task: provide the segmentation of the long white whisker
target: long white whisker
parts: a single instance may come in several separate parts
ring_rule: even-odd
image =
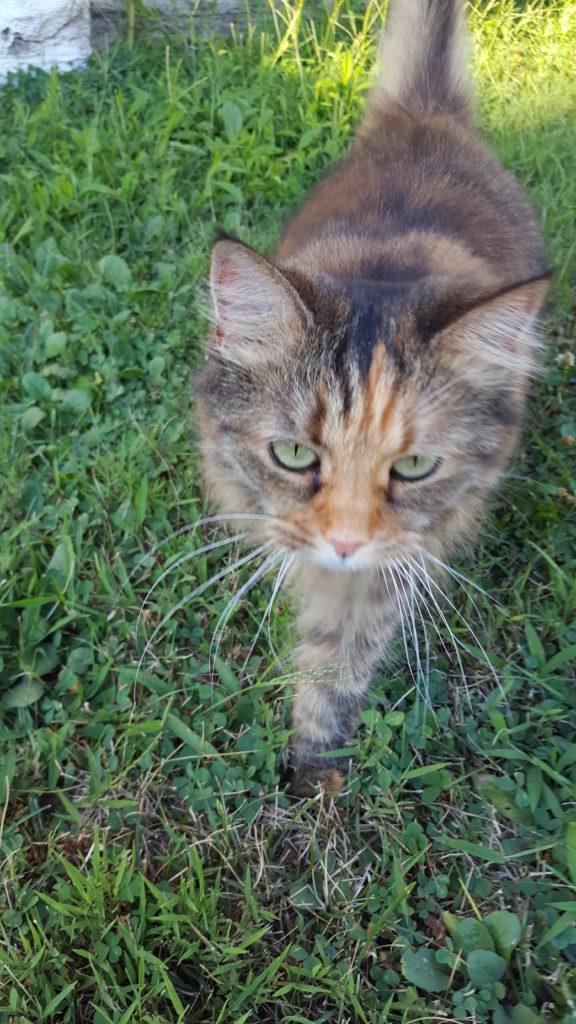
[[[220,547],[231,544],[244,538],[246,534],[242,533],[203,546],[178,558],[167,567],[156,581],[152,585],[148,591],[141,605],[136,624],[136,639],[138,639],[139,626],[143,612],[152,594],[165,578],[168,575],[185,563],[203,554]]]
[[[229,514],[219,514],[199,519],[193,523],[185,525],[163,539],[156,545],[144,553],[139,559],[137,565],[133,568],[120,588],[119,593],[123,591],[145,560],[154,556],[160,549],[173,540],[202,526],[217,523],[225,523],[229,521],[264,521],[268,522],[278,520],[276,516],[264,514],[231,513]]]
[[[252,655],[261,632],[267,620],[270,622],[270,618],[274,602],[285,578],[293,563],[296,556],[292,554],[287,554],[284,558],[277,575],[270,599],[265,610],[242,666],[242,671],[245,672],[249,660]],[[278,657],[273,647],[271,637],[269,636],[270,647],[274,658]]]
[[[417,636],[413,611],[410,607],[410,601],[404,585],[405,579],[401,576],[398,563],[394,567],[399,577],[397,587],[399,597],[406,612],[406,619],[412,641],[416,663],[416,676],[417,680],[424,681],[424,704],[428,705],[428,699],[426,691],[426,686],[422,669],[418,640]],[[422,697],[422,692],[417,685],[418,694]],[[396,582],[393,574],[392,579],[396,587]]]
[[[439,610],[441,611],[431,590],[432,585],[437,590],[462,622],[468,631],[482,655],[484,660],[500,691],[504,693],[501,682],[496,671],[492,665],[485,649],[474,631],[461,613],[447,596],[437,582],[428,573],[425,567],[422,557],[420,557],[420,566],[429,584],[427,588]],[[466,647],[458,637],[450,630],[452,636],[456,644],[469,653]],[[445,616],[443,621],[448,625]]]
[[[388,576],[383,565],[379,565],[390,600],[396,607],[398,611],[407,666],[412,678],[415,687],[417,690],[417,683],[413,671],[409,655],[406,635],[404,621],[403,606],[400,600],[396,584],[391,571],[392,567],[388,566]],[[388,581],[389,574],[396,593],[396,600],[392,595]]]
[[[398,564],[398,570],[401,574],[406,573],[410,590],[411,606],[416,608],[422,628],[424,638],[426,661],[426,670],[425,674],[427,682],[427,692],[429,692],[430,664],[430,646],[425,621],[423,617],[420,603],[422,596],[417,586],[410,566],[402,559]]]
[[[461,584],[467,584],[472,587],[478,592],[491,601],[495,601],[494,597],[473,581],[450,566],[424,548],[420,548],[420,554],[429,559],[442,568]]]
[[[497,684],[501,689],[501,684],[497,674],[489,659],[488,654],[474,631],[466,619],[442,589],[436,580],[426,572],[422,556],[420,562],[421,567],[425,573],[431,585],[435,587],[441,595],[465,626],[481,653]],[[465,651],[466,649],[462,642],[458,641]]]
[[[426,592],[419,588],[417,588],[419,597],[423,604],[425,611],[428,616],[429,621],[433,627],[442,645],[445,654],[450,660],[451,654],[448,648],[444,637],[438,626],[433,614],[434,609],[430,602],[428,601]],[[416,588],[416,581],[421,583],[422,581],[420,576],[416,573],[414,573],[413,579]],[[413,567],[411,572],[414,572]],[[414,580],[415,575],[417,580]]]
[[[420,575],[417,565],[409,554],[408,557],[413,565],[413,569],[417,578],[423,585],[433,604],[432,608],[421,591],[421,596],[430,614],[430,619],[441,642],[447,655],[449,656],[442,634],[434,618],[434,609],[438,613],[446,628],[452,641],[453,649],[457,662],[464,687],[466,691],[468,702],[471,703],[471,700],[466,675],[458,647],[458,642],[442,609],[435,597],[428,584],[428,575],[425,570],[425,579]]]
[[[451,656],[442,632],[440,630],[432,613],[436,610],[427,597],[428,591],[417,588],[419,596],[429,617],[429,620],[433,627],[441,643],[445,653],[448,658]],[[417,582],[424,583],[415,566],[411,566],[411,572],[415,587]]]
[[[411,660],[409,653],[404,617],[406,610],[405,604],[400,594],[399,588],[393,573],[396,563],[393,565],[388,566],[390,579],[394,588],[396,595],[396,599],[395,603],[398,609],[400,617],[400,621],[407,666],[413,681],[418,696],[426,702],[422,695],[417,677],[414,673]],[[390,591],[388,586],[387,577],[381,564],[380,567],[390,596]]]
[[[434,606],[446,628],[451,639],[459,670],[466,693],[469,705],[471,705],[471,699],[466,675],[460,653],[459,648],[462,644],[454,633],[447,618],[432,589],[432,583],[434,582],[424,566],[419,566],[417,562],[409,554],[409,557],[419,578],[423,584]],[[437,588],[445,599],[446,595],[436,583]],[[420,567],[425,575],[420,575]]]
[[[273,544],[271,540],[261,545],[256,549],[225,568],[197,587],[179,601],[163,618],[155,629],[146,644],[138,662],[135,679],[136,683],[144,657],[148,654],[157,635],[163,629],[173,616],[195,597],[202,593],[220,579],[257,557]]]
[[[431,712],[437,723],[437,718],[430,698],[429,685],[430,655],[430,648],[427,631],[418,600],[419,593],[416,588],[408,565],[403,562],[397,561],[396,569],[403,582],[408,585],[408,593],[405,589],[403,584],[401,588],[409,605],[412,624],[412,635],[417,661],[417,667],[423,683],[425,697],[424,701],[425,705]],[[426,656],[426,671],[423,673],[415,616],[415,609],[417,610],[423,630]]]
[[[398,584],[394,577],[394,573],[392,573],[392,580],[403,608],[406,613],[406,618],[414,649],[416,661],[416,670],[417,678],[422,678],[422,670],[420,660],[419,649],[414,630],[414,619],[410,612],[409,598],[404,587],[404,579],[400,572],[399,564],[397,561],[394,566],[394,571],[399,574]],[[399,585],[402,581],[402,586]]]
[[[437,564],[441,566],[458,585],[464,592],[471,603],[476,616],[482,626],[486,631],[486,625],[484,617],[475,599],[473,594],[468,588],[467,584],[476,589],[476,591],[482,594],[495,603],[497,603],[493,597],[466,577],[454,570],[445,563],[441,562],[441,560],[437,560]]]
[[[218,619],[212,637],[209,655],[209,665],[214,667],[226,625],[238,604],[242,599],[282,556],[279,552],[274,552],[253,572],[249,578],[230,599]]]

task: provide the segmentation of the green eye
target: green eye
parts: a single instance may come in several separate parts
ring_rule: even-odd
[[[270,444],[271,450],[274,457],[279,464],[287,469],[295,471],[303,471],[317,465],[319,461],[315,452],[308,448],[299,444],[287,441]]]
[[[392,475],[400,479],[411,481],[416,481],[424,478],[431,474],[439,465],[439,461],[431,457],[415,455],[411,455],[399,459],[394,462],[392,468]]]

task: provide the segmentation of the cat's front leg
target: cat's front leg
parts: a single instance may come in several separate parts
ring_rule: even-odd
[[[296,651],[298,675],[292,715],[293,732],[291,746],[291,790],[301,795],[312,795],[319,786],[333,792],[342,789],[344,759],[330,754],[348,746],[356,730],[359,714],[374,671],[384,654],[398,624],[398,608],[393,602],[381,572],[370,574],[353,573],[333,575],[315,570],[300,576],[301,613],[299,619],[300,642]]]
[[[294,730],[291,743],[291,769],[290,790],[301,796],[313,795],[320,786],[328,792],[339,792],[343,786],[343,757],[330,754],[347,746],[355,732],[362,703],[370,682],[371,670],[353,671],[348,657],[342,658],[341,637],[315,633],[304,638],[300,646],[298,661],[301,677],[295,692],[292,719]]]

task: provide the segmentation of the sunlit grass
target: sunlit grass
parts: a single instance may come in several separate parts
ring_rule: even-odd
[[[574,441],[576,430],[573,367],[576,181],[574,165],[576,10],[569,2],[523,4],[505,0],[473,6],[480,121],[484,131],[525,184],[545,230],[554,279],[547,354],[534,393],[523,444],[466,570],[495,600],[454,590],[446,618],[459,643],[470,700],[444,623],[438,623],[447,651],[431,629],[433,714],[421,707],[401,653],[378,678],[358,736],[346,793],[336,805],[323,798],[295,805],[279,785],[289,727],[291,610],[282,596],[249,653],[269,601],[273,579],[259,584],[230,621],[213,665],[209,653],[218,619],[251,570],[248,564],[198,596],[167,623],[136,671],[145,643],[170,608],[242,554],[238,547],[209,549],[170,572],[141,603],[171,562],[222,537],[214,523],[183,533],[151,554],[161,540],[205,514],[190,409],[190,374],[201,358],[203,279],[216,223],[269,252],[289,211],[347,146],[371,74],[377,6],[353,4],[287,6],[245,32],[209,43],[148,42],[95,59],[86,74],[23,76],[2,88],[0,147],[0,620],[0,862],[3,876],[0,951],[0,1012],[9,1024],[32,1022],[200,1022],[473,1020],[497,1024],[572,1021],[576,954],[575,663],[576,645]],[[476,928],[472,952],[492,952],[495,976],[479,983],[451,914],[493,926],[495,909],[513,913],[522,937],[506,947]],[[476,640],[486,648],[501,683],[483,661]]]

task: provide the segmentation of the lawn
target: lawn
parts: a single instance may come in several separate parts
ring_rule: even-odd
[[[431,710],[420,701],[402,649],[376,679],[343,796],[294,801],[280,784],[289,729],[291,610],[283,594],[269,607],[275,577],[262,580],[230,617],[215,655],[219,619],[251,568],[242,566],[202,588],[243,554],[215,523],[193,524],[211,514],[203,501],[190,398],[191,375],[202,359],[208,255],[216,224],[270,252],[287,213],[347,146],[368,82],[378,21],[376,6],[343,0],[329,16],[319,2],[289,6],[243,33],[206,42],[144,41],[93,59],[85,73],[22,75],[0,87],[0,1016],[8,1024],[177,1024],[464,1021],[510,1024],[574,1021],[576,1012],[576,501],[575,236],[576,8],[572,2],[475,1],[472,13],[481,126],[497,150],[525,184],[543,224],[554,274],[542,371],[535,384],[523,444],[491,510],[478,549],[452,563],[473,582],[455,587],[429,633]]]

